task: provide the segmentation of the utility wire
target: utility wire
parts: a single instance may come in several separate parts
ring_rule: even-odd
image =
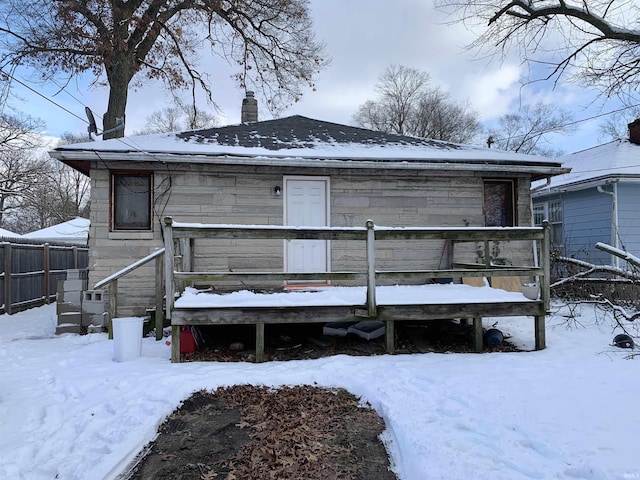
[[[575,125],[633,108],[640,107],[640,103],[622,107],[611,111],[593,115],[579,120],[572,121],[556,127],[533,132],[531,135],[540,135],[554,131],[563,128]],[[13,75],[4,71],[0,66],[0,72],[11,79],[52,104],[76,118],[88,124],[90,123],[87,119],[80,116],[69,110],[45,95],[39,92]],[[156,160],[160,160],[150,153],[145,151],[133,142],[129,143],[120,137],[116,139],[128,147],[140,153],[146,154]],[[66,88],[61,86],[52,79],[53,83],[84,107],[88,108],[85,104],[70,93],[66,91]],[[512,138],[518,138],[526,136],[526,134],[516,135]],[[505,140],[508,138],[498,138],[493,141]]]
[[[25,83],[18,79],[13,75],[6,72],[0,67],[0,72],[10,78],[14,81],[21,85],[42,98],[47,101],[66,112],[80,120],[86,122],[84,123],[89,123],[87,119],[83,118],[51,99],[45,95],[39,92]]]

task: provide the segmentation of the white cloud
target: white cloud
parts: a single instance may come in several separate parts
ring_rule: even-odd
[[[433,85],[446,89],[455,100],[463,101],[468,99],[484,121],[492,121],[510,111],[515,111],[520,103],[534,103],[539,100],[576,110],[576,117],[584,116],[593,94],[583,89],[562,87],[554,89],[549,83],[521,85],[525,72],[519,58],[507,58],[501,64],[473,57],[478,53],[465,50],[464,46],[473,40],[473,33],[461,24],[447,24],[446,16],[424,0],[310,0],[318,38],[326,44],[326,51],[332,62],[318,77],[315,91],[307,90],[301,102],[284,111],[283,115],[299,114],[339,123],[351,123],[351,117],[364,101],[375,97],[374,86],[379,75],[391,64],[401,64],[428,72],[431,76]],[[89,79],[84,78],[66,88],[75,98],[62,93],[55,97],[55,101],[78,116],[72,115],[28,92],[24,92],[25,102],[17,106],[47,122],[47,134],[56,136],[66,132],[86,132],[84,105],[90,106],[100,123],[107,104],[107,90],[103,88],[88,89]],[[237,123],[240,119],[240,107],[244,93],[232,82],[230,64],[221,59],[203,53],[200,66],[210,73],[214,99],[220,109],[220,124]],[[143,128],[149,115],[171,103],[171,97],[158,83],[149,83],[130,91],[126,122],[128,134]],[[34,86],[49,95],[59,89],[52,84],[49,88]],[[260,110],[261,119],[270,117],[262,103]]]

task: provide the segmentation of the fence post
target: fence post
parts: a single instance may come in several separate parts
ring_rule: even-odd
[[[73,265],[73,269],[78,269],[78,248],[75,246],[72,247]]]
[[[5,266],[4,270],[4,310],[6,314],[12,314],[12,309],[11,286],[12,275],[11,261],[12,253],[11,251],[12,247],[10,243],[6,243],[4,247],[4,262]]]
[[[45,300],[45,304],[50,304],[50,259],[49,244],[45,243],[43,246],[43,271],[44,269],[43,278],[43,287]]]

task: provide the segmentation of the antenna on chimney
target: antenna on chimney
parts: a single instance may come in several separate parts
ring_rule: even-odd
[[[494,136],[489,136],[486,142],[489,149],[490,147],[491,149],[491,145],[496,142],[495,141],[493,137]]]

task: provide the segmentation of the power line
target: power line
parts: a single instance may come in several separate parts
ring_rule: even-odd
[[[79,116],[43,94],[37,91],[11,74],[7,73],[0,66],[0,72],[10,78],[14,81],[26,88],[33,93],[34,93],[57,107],[73,116],[82,121],[89,124],[88,120]]]

